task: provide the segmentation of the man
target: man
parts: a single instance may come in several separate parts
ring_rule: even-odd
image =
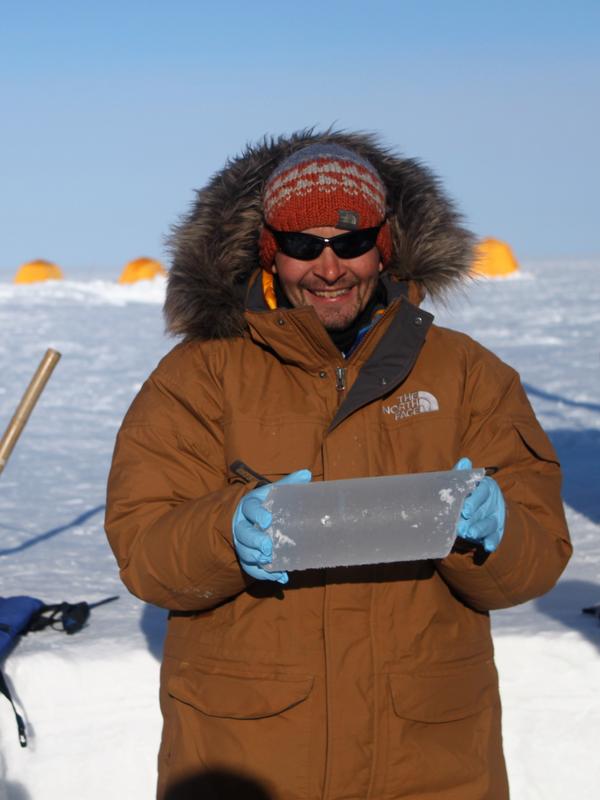
[[[570,547],[560,497],[560,472],[555,453],[535,418],[515,372],[467,336],[437,327],[418,304],[426,292],[436,297],[469,275],[472,240],[428,169],[382,149],[370,136],[306,132],[251,148],[214,177],[173,237],[174,254],[165,308],[169,329],[185,338],[156,368],[133,403],[119,433],[109,484],[106,528],[126,585],[140,598],[171,610],[160,685],[164,726],[159,762],[159,797],[233,798],[236,779],[272,800],[417,800],[504,800],[509,796],[501,744],[499,697],[488,611],[527,601],[552,587],[569,559]],[[264,569],[272,556],[264,499],[270,490],[252,479],[250,469],[272,481],[326,480],[462,468],[496,466],[463,505],[458,533],[474,542],[437,561],[272,573]],[[246,473],[231,466],[238,460],[248,466]]]

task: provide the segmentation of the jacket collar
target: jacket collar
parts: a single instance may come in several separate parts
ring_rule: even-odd
[[[358,409],[394,391],[407,377],[414,365],[425,341],[427,333],[433,321],[433,316],[402,299],[392,317],[391,322],[362,366],[358,376],[329,426],[330,431]]]
[[[419,354],[434,317],[406,300],[406,286],[386,278],[385,284],[388,295],[388,310],[372,332],[368,349],[358,351],[364,359],[356,379],[332,421],[329,430],[336,427],[356,410],[393,391],[402,383],[410,372]],[[255,281],[248,292],[246,317],[251,338],[258,343],[274,351],[282,361],[316,372],[328,363],[343,367],[343,358],[325,331],[314,310],[310,307],[267,311],[259,281]]]

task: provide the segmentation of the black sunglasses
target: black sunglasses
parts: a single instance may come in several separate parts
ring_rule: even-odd
[[[282,231],[273,228],[265,223],[265,225],[272,233],[280,251],[292,258],[304,261],[309,261],[318,258],[326,247],[331,247],[336,256],[343,259],[351,259],[356,258],[366,253],[374,247],[381,225],[369,228],[361,229],[332,237],[322,237],[307,233]]]

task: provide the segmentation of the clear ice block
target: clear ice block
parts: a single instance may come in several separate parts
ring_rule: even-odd
[[[318,482],[292,485],[273,485],[268,498],[262,503],[273,515],[272,525],[266,532],[273,541],[273,561],[264,569],[274,571],[385,563],[445,557],[450,551],[455,539],[455,530],[463,500],[486,474],[484,468]]]

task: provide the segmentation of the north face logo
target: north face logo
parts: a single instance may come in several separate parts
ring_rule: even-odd
[[[421,391],[406,393],[397,397],[397,404],[382,406],[383,413],[393,415],[396,421],[408,417],[420,414],[439,410],[439,406],[437,398],[429,392]]]

